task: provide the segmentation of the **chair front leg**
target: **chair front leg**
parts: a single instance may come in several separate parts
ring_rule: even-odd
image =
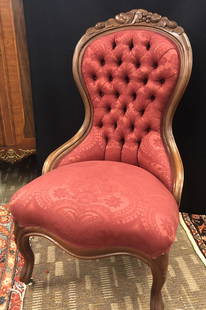
[[[163,303],[161,291],[166,279],[167,272],[168,268],[168,262],[169,256],[167,252],[166,254],[162,255],[156,259],[152,260],[151,265],[152,277],[153,275],[153,281],[151,290],[150,309],[151,310],[164,310],[164,303]]]
[[[24,259],[24,265],[21,272],[20,277],[20,281],[26,283],[24,284],[28,284],[30,283],[34,265],[34,255],[32,249],[30,245],[29,238],[30,236],[24,230],[24,228],[19,227],[17,223],[15,223],[15,232],[14,230],[16,245],[17,243],[17,247]]]

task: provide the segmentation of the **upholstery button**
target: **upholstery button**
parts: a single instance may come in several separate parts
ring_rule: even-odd
[[[127,105],[125,104],[122,108],[123,113],[125,114],[127,110]]]
[[[138,111],[141,116],[144,114],[145,110],[146,109],[142,109]]]
[[[152,66],[155,70],[158,66],[158,63],[156,61],[154,62],[153,62]]]
[[[151,95],[149,99],[152,101],[156,100],[155,99],[155,96],[153,95]]]
[[[92,80],[96,81],[97,80],[97,76],[94,72],[91,76]]]
[[[148,81],[148,78],[146,76],[142,81],[144,85],[146,85]]]
[[[98,124],[98,127],[101,128],[103,127],[103,122],[101,120]]]
[[[134,48],[134,44],[132,39],[129,43],[129,50],[132,50]]]
[[[124,145],[125,141],[124,137],[122,137],[119,142],[120,142],[120,144]]]
[[[125,82],[128,84],[130,81],[130,79],[128,75],[127,74],[124,78]]]
[[[131,96],[134,101],[137,97],[137,94],[134,92],[130,94],[132,95]]]
[[[117,60],[117,64],[119,67],[122,63],[122,60],[120,56]]]
[[[117,91],[116,90],[114,94],[116,98],[119,98],[120,97],[120,93]]]
[[[104,139],[107,144],[109,140],[108,136],[104,136]]]
[[[109,105],[107,106],[106,107],[106,111],[109,113],[111,110],[112,109],[110,105]]]
[[[140,68],[141,64],[139,60],[138,59],[135,63],[135,67],[138,68]]]
[[[110,73],[108,76],[108,81],[111,82],[113,81],[113,77]]]
[[[149,125],[145,130],[147,133],[151,131],[151,127]]]
[[[112,45],[112,49],[115,49],[117,45],[115,40],[113,40]]]
[[[151,47],[151,46],[150,42],[147,42],[146,44],[146,48],[148,51]]]
[[[131,123],[130,126],[130,130],[133,131],[134,131],[135,127],[134,123]]]
[[[102,56],[102,58],[100,58],[100,65],[103,66],[105,65],[105,60]]]
[[[115,121],[114,124],[114,129],[118,128],[117,127],[117,121]]]
[[[164,84],[165,83],[165,79],[164,78],[160,78],[162,79],[159,79],[160,84]]]
[[[98,92],[100,97],[103,97],[104,95],[104,94],[102,90],[98,90],[100,91]]]

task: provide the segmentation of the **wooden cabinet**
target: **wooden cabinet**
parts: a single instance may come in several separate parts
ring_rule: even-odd
[[[23,0],[0,0],[0,160],[2,160],[13,163],[35,152],[35,146],[34,127],[32,105],[32,99],[29,66],[26,38],[25,27],[23,4]]]

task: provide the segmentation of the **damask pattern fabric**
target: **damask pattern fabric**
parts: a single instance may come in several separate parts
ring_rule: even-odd
[[[151,257],[156,257],[168,251],[175,238],[176,231],[178,224],[178,207],[174,198],[164,185],[152,174],[141,168],[126,163],[107,161],[85,161],[60,167],[36,179],[19,190],[10,201],[10,209],[16,221],[22,226],[40,226],[56,234],[63,239],[82,249],[122,248],[135,249]]]
[[[155,175],[170,189],[172,188],[172,174],[167,154],[161,136],[161,127],[164,112],[167,106],[178,77],[180,62],[177,48],[171,40],[153,31],[132,29],[119,31],[101,37],[94,40],[89,44],[84,53],[81,66],[84,82],[94,109],[94,116],[92,129],[83,142],[59,161],[58,165],[60,166],[79,161],[96,160],[103,160],[120,161],[143,167]]]

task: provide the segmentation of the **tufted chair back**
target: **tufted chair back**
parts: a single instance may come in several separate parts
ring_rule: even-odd
[[[161,31],[154,27],[144,26],[139,27],[139,23],[147,24],[147,20],[144,20],[144,10],[129,12],[133,18],[139,14],[138,25],[134,26],[132,20],[125,19],[121,14],[105,23],[99,23],[94,28],[90,28],[77,46],[73,62],[75,78],[83,98],[86,103],[86,117],[82,129],[87,126],[87,130],[81,139],[81,143],[75,144],[70,151],[59,159],[55,166],[60,166],[79,161],[98,160],[120,161],[145,168],[156,176],[171,190],[174,182],[173,166],[169,155],[170,151],[165,142],[164,133],[165,115],[167,114],[180,78],[182,62],[178,42],[163,30]],[[182,28],[177,27],[176,22],[173,28],[180,32]]]
[[[95,40],[86,48],[82,61],[82,73],[94,110],[93,129],[90,134],[97,135],[103,146],[102,155],[104,159],[109,160],[122,161],[131,164],[138,165],[147,169],[155,174],[169,187],[171,186],[171,173],[168,158],[163,145],[160,133],[163,113],[168,102],[177,80],[179,72],[179,59],[178,52],[174,44],[167,38],[154,32],[146,30],[137,30],[136,29],[119,31],[102,37]]]

